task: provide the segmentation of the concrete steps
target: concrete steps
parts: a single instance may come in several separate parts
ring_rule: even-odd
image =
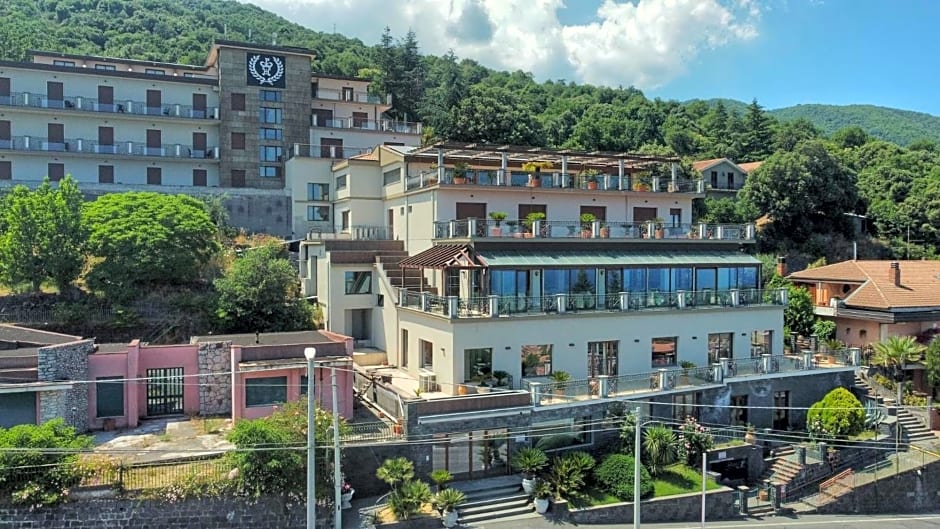
[[[528,495],[522,492],[518,477],[514,476],[512,480],[502,481],[484,489],[474,489],[464,490],[467,497],[466,502],[459,507],[459,514],[458,523],[464,525],[470,525],[481,522],[497,519],[501,521],[538,517]],[[461,484],[454,484],[454,488],[461,488]]]
[[[801,473],[803,466],[789,459],[787,456],[778,456],[770,467],[764,473],[761,477],[761,481],[769,481],[775,484],[788,484]]]

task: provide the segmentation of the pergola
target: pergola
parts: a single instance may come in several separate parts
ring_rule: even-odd
[[[422,277],[425,269],[439,270],[442,275],[440,283],[446,287],[446,276],[453,271],[465,270],[480,270],[484,274],[487,267],[470,245],[464,244],[458,245],[446,244],[432,246],[428,249],[402,260],[398,265],[403,269],[418,269],[422,271]],[[440,293],[446,296],[446,291]],[[481,284],[485,284],[482,277]]]

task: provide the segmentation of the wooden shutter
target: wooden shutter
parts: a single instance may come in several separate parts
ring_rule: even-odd
[[[636,223],[651,221],[657,218],[657,208],[639,207],[633,207],[633,222]]]
[[[231,148],[234,150],[245,150],[245,139],[246,137],[245,133],[233,132],[231,135]]]
[[[60,163],[49,163],[47,167],[47,172],[48,176],[51,181],[59,181],[64,178],[65,171],[64,170],[64,164]]]
[[[55,101],[62,101],[64,97],[63,83],[59,82],[55,82],[49,81],[47,84],[47,99]]]
[[[456,202],[456,220],[460,220],[469,218],[486,219],[487,211],[486,203],[472,203]]]
[[[192,105],[194,110],[198,110],[205,111],[207,107],[207,98],[205,94],[194,93],[192,97]]]
[[[161,168],[157,167],[147,167],[147,185],[161,185],[162,181],[162,172]]]
[[[9,97],[11,92],[11,85],[10,78],[0,77],[0,97]]]
[[[0,180],[12,180],[12,161],[0,161]]]
[[[114,136],[113,127],[98,127],[98,142],[100,146],[114,146]]]
[[[113,92],[113,86],[100,85],[97,87],[98,97],[98,101],[99,105],[111,105],[114,103]]]
[[[146,95],[146,106],[149,108],[158,108],[162,106],[162,96],[160,90],[147,90]]]
[[[98,179],[99,183],[106,184],[114,184],[114,167],[110,165],[99,165],[98,168]]]
[[[193,169],[193,186],[202,187],[207,186],[207,171],[204,169]]]
[[[49,143],[64,143],[64,124],[58,123],[49,123],[47,126],[47,138]]]
[[[162,143],[161,134],[161,130],[157,129],[148,129],[146,132],[146,136],[147,148],[160,148]]]

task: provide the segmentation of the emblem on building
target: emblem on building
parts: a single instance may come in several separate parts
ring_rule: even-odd
[[[247,57],[247,78],[248,84],[257,86],[281,88],[285,88],[285,62],[283,57],[271,55],[255,54],[249,54]]]

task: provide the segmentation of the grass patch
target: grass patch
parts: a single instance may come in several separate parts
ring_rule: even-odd
[[[851,441],[862,441],[873,440],[877,437],[877,432],[872,430],[867,430],[862,432],[857,435],[847,437]]]
[[[658,476],[654,477],[654,497],[660,497],[701,491],[702,487],[700,471],[684,465],[673,465],[668,467]],[[720,485],[711,479],[707,479],[706,486],[706,490],[714,490],[720,488]]]
[[[584,491],[573,498],[567,498],[574,508],[585,508],[595,506],[612,504],[625,501],[596,487],[591,486]]]

